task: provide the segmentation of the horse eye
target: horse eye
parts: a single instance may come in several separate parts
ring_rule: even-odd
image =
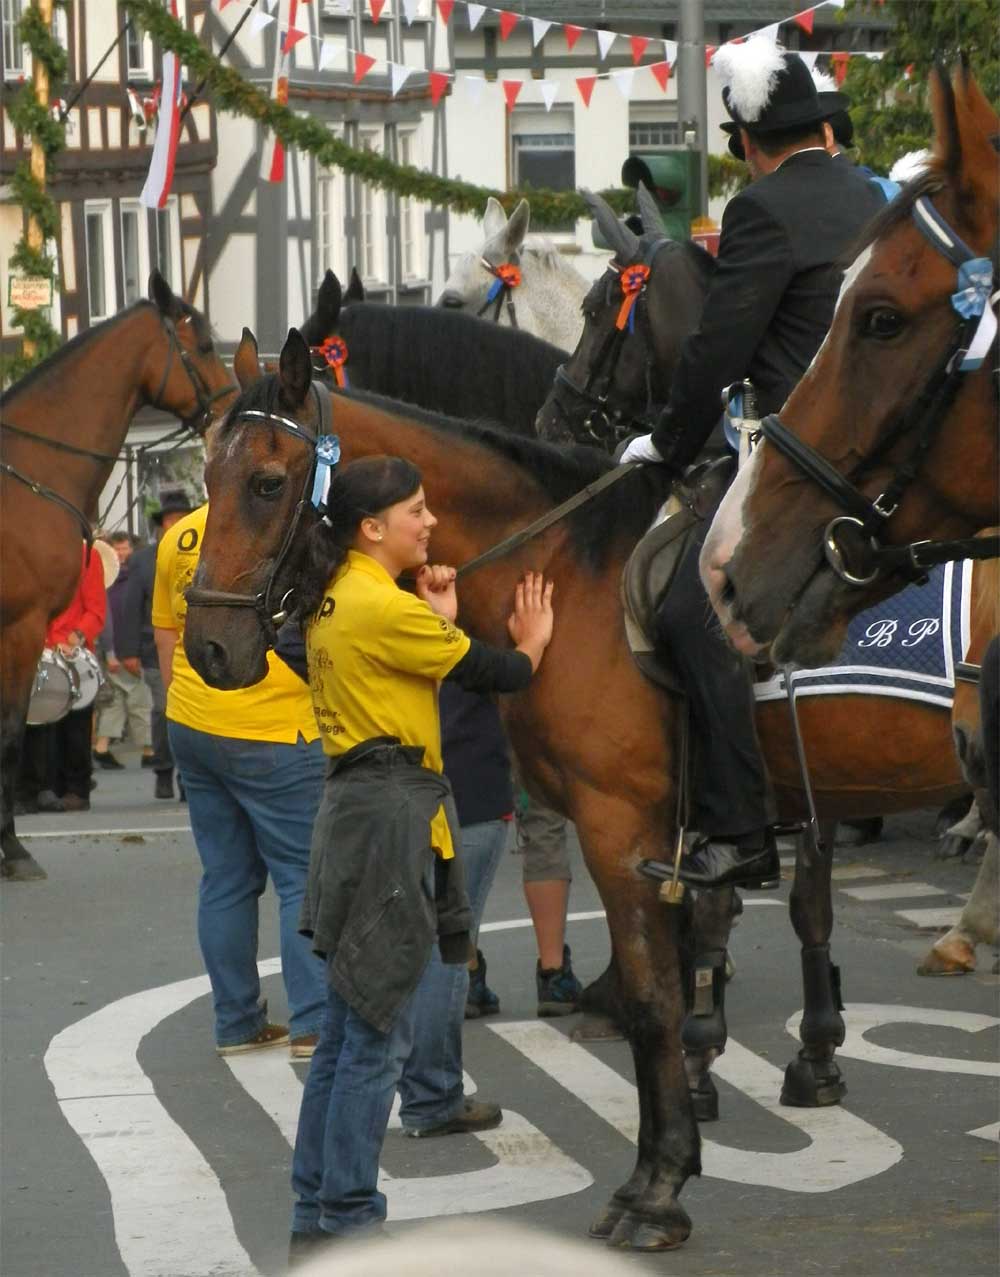
[[[267,500],[275,499],[285,487],[285,477],[278,475],[265,475],[256,475],[251,481],[251,487],[255,495]]]
[[[900,313],[890,308],[880,307],[869,312],[863,317],[861,327],[861,335],[879,340],[887,340],[897,336],[904,326],[904,320]]]

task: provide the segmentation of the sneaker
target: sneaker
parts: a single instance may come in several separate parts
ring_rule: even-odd
[[[582,987],[572,970],[570,948],[565,944],[563,952],[563,962],[561,967],[547,970],[541,968],[540,963],[536,967],[536,983],[538,1002],[537,1015],[544,1018],[567,1015],[578,1011]]]
[[[157,772],[155,778],[154,795],[156,799],[161,799],[170,800],[174,798],[174,790],[173,786],[172,773],[168,772]]]
[[[318,1032],[291,1038],[289,1046],[291,1059],[311,1059],[318,1043]]]
[[[478,1101],[466,1098],[461,1113],[452,1119],[429,1127],[413,1128],[404,1128],[405,1134],[413,1138],[429,1138],[459,1133],[468,1133],[496,1128],[502,1123],[503,1115],[501,1108],[492,1102]]]
[[[91,807],[89,798],[85,798],[73,793],[67,793],[61,797],[62,808],[61,809],[68,812],[80,812],[89,811]]]
[[[38,812],[63,812],[65,808],[62,800],[51,790],[46,789],[39,792],[36,801],[36,807]]]
[[[499,1013],[500,1009],[499,997],[486,984],[487,965],[483,953],[477,949],[477,968],[469,972],[469,986],[465,1011],[465,1019],[473,1019],[488,1015]]]
[[[216,1046],[216,1053],[221,1056],[227,1056],[259,1049],[286,1044],[290,1041],[287,1026],[267,1024],[253,1038],[240,1043]]]
[[[94,761],[103,769],[110,770],[124,769],[124,765],[113,755],[110,750],[100,752],[94,749],[93,754]]]

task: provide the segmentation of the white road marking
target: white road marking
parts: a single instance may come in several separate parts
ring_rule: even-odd
[[[859,901],[877,901],[925,897],[950,894],[947,890],[927,883],[896,881],[874,885],[841,888],[841,893]]]
[[[832,869],[831,876],[834,881],[845,880],[854,880],[866,878],[881,878],[887,876],[886,871],[875,867],[860,865],[856,866],[847,865],[843,866],[836,866]]]
[[[524,918],[483,923],[480,927],[480,933],[530,928],[533,924],[531,918]],[[606,914],[604,910],[567,913],[567,922],[589,921],[606,918]],[[757,899],[743,898],[743,907],[752,907],[769,906],[785,908],[785,901],[767,898]]]
[[[32,839],[42,839],[116,837],[143,835],[155,836],[182,833],[191,833],[191,825],[184,826],[141,828],[109,829],[85,829],[49,831],[50,830],[24,832],[18,831],[18,836],[22,841]]]
[[[958,923],[961,913],[961,909],[956,907],[944,907],[940,908],[922,908],[910,910],[895,910],[896,915],[920,928],[931,929],[951,928]]]
[[[815,1193],[828,1192],[882,1173],[901,1160],[903,1149],[896,1141],[841,1107],[818,1109],[782,1108],[778,1101],[783,1073],[729,1037],[725,1053],[714,1064],[715,1073],[744,1092],[774,1116],[802,1130],[810,1139],[808,1147],[789,1153],[772,1153],[730,1147],[702,1137],[703,1174],[739,1183],[769,1186],[792,1192]],[[610,1067],[552,1027],[536,1022],[489,1024],[490,1030],[510,1043],[595,1112],[630,1142],[636,1142],[638,1130],[638,1105],[635,1087]]]
[[[995,1143],[1000,1137],[1000,1121],[967,1132],[969,1135],[987,1140]]]
[[[941,1009],[883,1004],[850,1003],[843,1014],[846,1027],[845,1041],[838,1049],[838,1055],[901,1068],[991,1077],[1000,1077],[1000,1064],[990,1061],[981,1061],[941,1056],[932,1056],[898,1050],[870,1042],[866,1036],[872,1029],[891,1024],[922,1024],[974,1033],[1000,1026],[1000,1019],[983,1014]],[[801,1012],[788,1019],[786,1027],[790,1034],[797,1038]]]

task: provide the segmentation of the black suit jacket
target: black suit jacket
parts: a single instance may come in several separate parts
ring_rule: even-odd
[[[129,568],[121,619],[114,636],[115,654],[120,659],[139,656],[144,667],[158,669],[158,662],[151,617],[152,599],[155,579],[156,545],[150,545],[134,552],[129,561]]]
[[[778,411],[812,360],[830,327],[842,277],[840,260],[866,224],[886,203],[880,191],[851,165],[837,162],[823,150],[809,150],[793,154],[774,172],[748,186],[727,204],[723,217],[717,263],[698,330],[685,341],[673,382],[670,400],[653,433],[653,441],[666,459],[682,466],[694,460],[720,416],[722,389],[747,376],[756,386],[761,416]]]

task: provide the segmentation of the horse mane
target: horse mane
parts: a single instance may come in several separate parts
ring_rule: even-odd
[[[100,335],[106,334],[109,329],[131,318],[143,308],[148,308],[159,314],[156,304],[147,299],[141,299],[94,326],[87,328],[60,346],[55,352],[33,368],[4,392],[3,399],[7,401],[33,387],[36,383],[46,381],[51,375],[60,373],[64,362],[75,355]],[[199,346],[212,342],[212,334],[208,322],[201,313],[188,303],[174,298],[184,316],[190,317]]]
[[[700,245],[690,240],[676,241],[658,232],[644,232],[640,238],[640,249],[633,261],[646,260],[653,244],[666,239],[669,247],[660,252],[670,255],[679,251],[706,288],[715,268],[715,260],[709,252]],[[614,280],[608,278],[606,271],[597,277],[585,296],[583,306],[608,305],[612,300]],[[621,300],[619,293],[617,300]]]
[[[529,234],[525,239],[520,252],[531,256],[541,268],[559,272],[578,280],[583,278],[564,254],[560,252],[556,244],[546,236],[538,234]]]
[[[491,425],[457,419],[365,391],[353,390],[342,392],[343,396],[431,430],[435,433],[481,446],[522,470],[556,506],[615,467],[614,461],[600,450],[577,445],[557,446],[497,429]],[[595,571],[605,567],[612,548],[635,544],[651,524],[670,491],[670,476],[664,467],[643,465],[578,509],[567,520],[574,547],[581,559]],[[219,429],[219,443],[232,431],[241,412],[251,409],[273,410],[277,401],[279,376],[271,373],[253,382],[236,400]],[[336,427],[336,396],[334,400],[334,431]]]

